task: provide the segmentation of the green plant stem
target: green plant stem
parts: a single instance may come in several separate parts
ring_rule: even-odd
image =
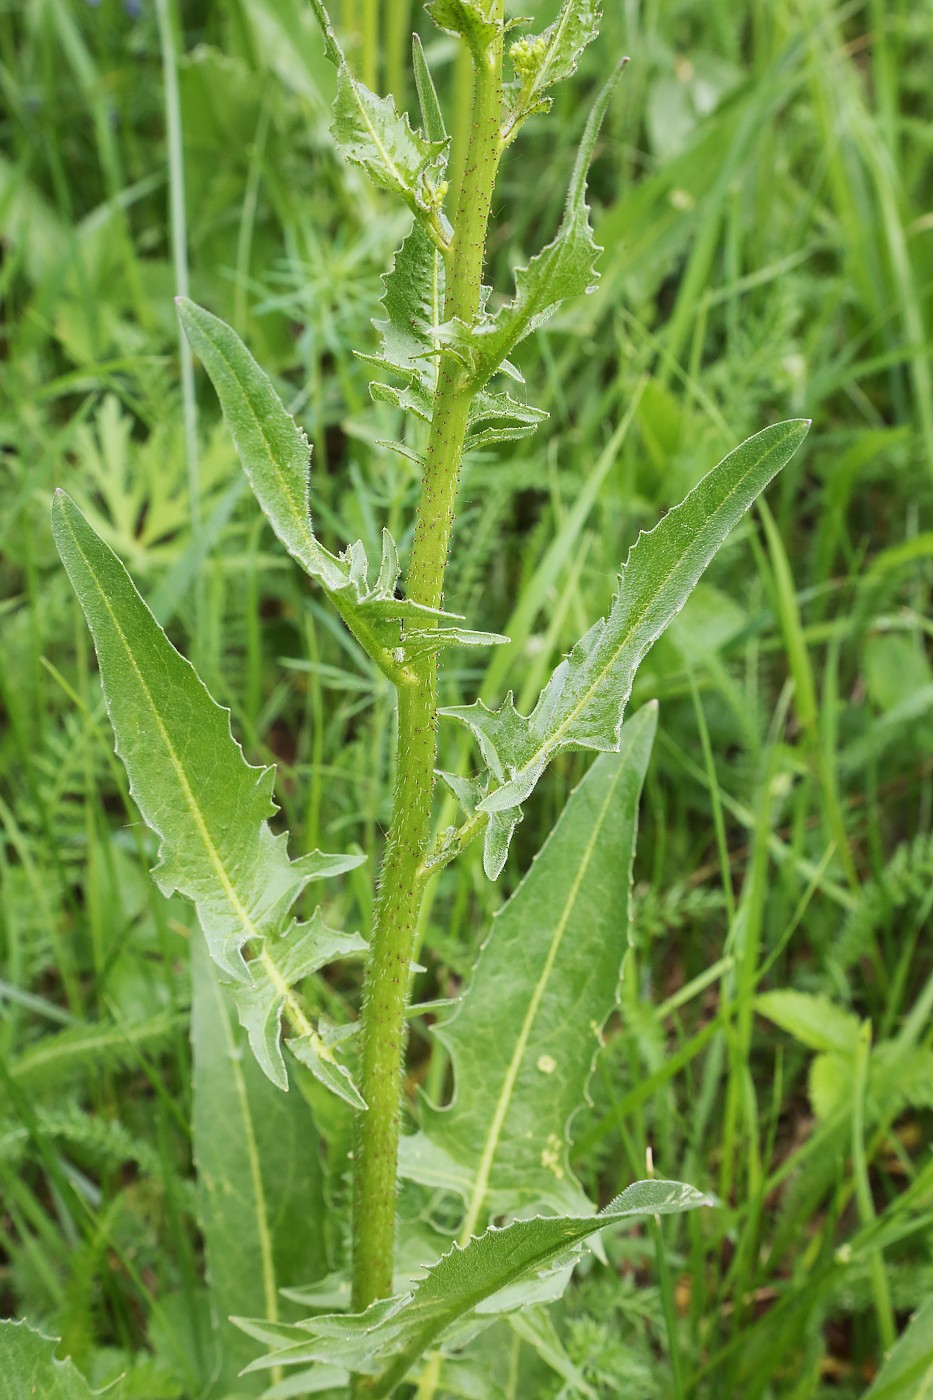
[[[437,659],[425,657],[397,679],[398,699],[397,771],[391,825],[376,903],[373,935],[363,990],[360,1088],[369,1110],[358,1117],[354,1168],[353,1255],[353,1305],[358,1311],[392,1291],[400,1092],[410,960],[425,883],[424,861],[430,836],[430,811],[436,761]],[[454,355],[446,350],[441,357],[406,592],[409,599],[433,607],[440,606],[469,410],[473,394]],[[471,321],[479,310],[486,235],[494,183],[501,153],[502,36],[490,52],[475,61],[473,122],[459,202],[461,217],[448,255],[445,315]]]
[[[172,255],[176,294],[187,298],[189,294],[185,185],[181,107],[177,70],[178,56],[170,0],[155,0],[163,70],[169,177]],[[196,401],[192,350],[180,325],[178,332],[190,513],[193,537],[199,538],[201,527],[201,503]]]

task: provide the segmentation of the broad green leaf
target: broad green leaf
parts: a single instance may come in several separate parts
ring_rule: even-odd
[[[362,1392],[374,1400],[389,1395],[410,1369],[439,1338],[496,1293],[561,1263],[585,1240],[610,1225],[631,1219],[678,1213],[714,1202],[687,1184],[665,1181],[642,1181],[629,1187],[598,1215],[543,1217],[515,1221],[501,1229],[492,1228],[461,1248],[458,1244],[427,1270],[427,1277],[410,1291],[374,1304],[362,1314],[338,1314],[313,1318],[286,1329],[240,1319],[245,1331],[276,1348],[253,1367],[335,1361],[353,1371],[375,1377]]]
[[[338,78],[332,130],[339,148],[346,159],[364,168],[375,186],[397,194],[423,223],[435,243],[442,247],[449,244],[453,232],[441,209],[448,144],[446,140],[433,141],[411,128],[407,115],[399,113],[392,97],[379,98],[355,77],[343,53],[322,0],[311,0],[311,5],[323,33],[326,55],[337,68]]]
[[[597,282],[596,261],[600,250],[594,241],[586,198],[586,178],[593,151],[614,85],[621,70],[621,65],[602,89],[590,113],[579,148],[568,192],[562,224],[555,239],[530,261],[529,265],[516,271],[516,296],[492,317],[476,326],[472,335],[473,378],[479,386],[506,360],[515,346],[549,318],[563,301],[593,291]]]
[[[814,1050],[852,1055],[858,1043],[860,1020],[854,1013],[832,1003],[827,997],[790,990],[777,990],[759,995],[755,1001],[755,1010],[803,1044]]]
[[[510,692],[498,710],[491,711],[481,702],[439,711],[467,725],[476,737],[495,786],[479,804],[479,810],[491,814],[513,814],[531,792],[548,763],[557,754],[568,749],[618,750],[623,716],[638,664],[680,609],[716,551],[749,506],[800,445],[809,428],[809,420],[791,420],[763,430],[738,447],[701,480],[680,505],[671,510],[654,529],[639,536],[624,565],[609,613],[589,630],[554,671],[530,716],[517,712]],[[495,868],[488,837],[484,863],[492,879]]]
[[[929,1298],[912,1318],[865,1395],[863,1400],[933,1400],[933,1298]]]
[[[279,1290],[325,1269],[323,1179],[316,1133],[304,1099],[278,1093],[248,1056],[243,1056],[226,995],[199,939],[191,948],[193,1087],[192,1144],[198,1179],[198,1216],[204,1243],[218,1367],[208,1396],[257,1395],[263,1388],[236,1376],[256,1355],[256,1346],[228,1322],[232,1314],[261,1311],[274,1318],[282,1316]]]
[[[0,1371],[4,1400],[85,1400],[104,1394],[119,1400],[121,1387],[108,1387],[106,1391],[92,1391],[88,1383],[70,1360],[58,1360],[55,1355],[59,1340],[44,1336],[30,1327],[23,1321],[0,1320]]]
[[[388,532],[384,532],[382,557],[375,585],[369,582],[370,567],[363,544],[358,540],[337,557],[324,548],[314,536],[309,505],[310,443],[282,403],[271,382],[230,326],[185,298],[177,298],[178,314],[189,340],[211,378],[249,483],[274,531],[291,556],[325,588],[348,625],[371,656],[385,666],[399,643],[402,623],[423,623],[425,619],[451,616],[394,596],[400,571],[396,548]]]
[[[482,61],[502,31],[502,21],[489,15],[489,5],[482,0],[430,0],[426,7],[428,13],[439,29],[455,37],[462,37],[474,55]]]
[[[509,47],[509,56],[513,65],[517,85],[504,131],[505,140],[511,140],[521,122],[533,113],[547,110],[551,102],[545,95],[547,89],[572,75],[582,52],[597,36],[601,17],[598,0],[566,0],[557,20],[538,36],[519,39]]]
[[[629,896],[640,793],[656,728],[656,705],[642,708],[625,726],[620,754],[602,755],[575,791],[529,873],[497,917],[461,1004],[434,1030],[450,1054],[456,1090],[449,1108],[422,1103],[421,1130],[401,1142],[400,1173],[428,1185],[458,1192],[466,1204],[466,1234],[501,1212],[522,1213],[539,1208],[581,1213],[587,1203],[570,1167],[568,1127],[584,1101],[603,1026],[616,1006],[621,967],[627,949]]]
[[[301,947],[300,967],[309,965],[311,940],[316,941],[319,965],[345,953],[345,938],[315,923],[299,927],[288,918],[291,905],[310,881],[357,867],[363,857],[315,852],[293,861],[287,855],[287,834],[273,836],[267,820],[276,810],[272,797],[274,770],[249,766],[231,733],[229,712],[216,704],[190,664],[175,650],[138,593],[122,563],[97,536],[66,493],[58,491],[53,502],[52,518],[55,541],[94,638],[105,702],[136,805],[160,840],[160,860],[153,873],[163,894],[182,893],[194,902],[211,957],[224,974],[249,990],[251,1045],[266,1073],[282,1088],[288,1087],[283,1063],[270,1052],[270,1021],[274,1021],[277,1046],[279,1009],[287,999],[289,1020],[305,1035],[312,1030],[290,988],[291,964],[278,965],[291,947]],[[265,993],[269,1014],[261,1018],[256,1004]],[[254,960],[248,965],[242,952],[247,946]]]

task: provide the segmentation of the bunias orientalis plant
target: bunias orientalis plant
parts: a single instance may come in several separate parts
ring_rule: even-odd
[[[194,901],[209,952],[266,1076],[283,1091],[289,1086],[284,1049],[353,1110],[352,1309],[287,1325],[276,1317],[240,1322],[267,1349],[255,1366],[304,1365],[308,1391],[384,1397],[414,1373],[426,1398],[442,1383],[438,1346],[459,1343],[498,1314],[560,1291],[584,1239],[617,1221],[686,1210],[708,1199],[687,1185],[655,1180],[636,1183],[596,1215],[571,1171],[567,1123],[585,1096],[601,1027],[614,1007],[622,960],[639,796],[656,724],[653,705],[622,722],[638,663],[677,612],[725,537],[806,435],[806,421],[778,423],[740,445],[631,550],[608,609],[553,672],[530,715],[518,713],[509,694],[495,711],[481,703],[438,709],[438,666],[445,649],[504,642],[444,610],[444,581],[461,464],[466,452],[533,433],[544,415],[510,394],[512,350],[567,299],[594,289],[597,254],[586,202],[586,173],[619,68],[596,98],[583,134],[561,224],[553,240],[516,275],[514,293],[493,310],[482,278],[487,227],[500,158],[530,116],[548,111],[551,86],[569,77],[599,25],[595,0],[567,0],[554,25],[508,43],[502,0],[430,0],[431,20],[468,50],[474,73],[472,122],[460,189],[446,187],[449,137],[422,47],[413,45],[422,129],[355,79],[320,0],[311,1],[337,75],[334,135],[345,156],[408,206],[414,221],[386,282],[373,393],[412,421],[423,485],[401,597],[397,548],[387,532],[375,567],[359,541],[333,555],[314,536],[310,508],[310,445],[235,332],[189,300],[178,302],[182,325],[213,382],[255,496],[287,552],[321,589],[397,693],[398,729],[393,817],[381,865],[370,942],[330,927],[321,908],[301,923],[289,912],[309,881],[347,871],[362,857],[316,853],[290,860],[286,836],[271,834],[273,773],[247,765],[224,712],[163,634],[120,563],[63,492],[55,495],[52,529],[94,637],[107,707],[139,810],[162,840],[157,883]],[[414,935],[426,887],[437,872],[480,838],[486,875],[498,878],[524,805],[553,756],[582,748],[600,753],[484,947],[470,989],[438,1031],[452,1058],[457,1092],[449,1109],[423,1104],[419,1130],[399,1143],[401,1077]],[[420,1281],[396,1280],[396,1199],[399,1174],[461,1201],[457,1236],[419,1262],[427,1271]],[[358,1051],[348,1028],[314,1023],[302,1001],[302,983],[330,961],[358,954],[365,962]],[[476,740],[480,767],[472,779],[440,774],[464,810],[460,826],[431,839],[439,718],[466,726]]]

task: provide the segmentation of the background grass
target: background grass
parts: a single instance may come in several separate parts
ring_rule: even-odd
[[[719,1192],[723,1205],[652,1234],[609,1240],[610,1270],[594,1267],[554,1313],[559,1342],[597,1396],[861,1396],[906,1318],[933,1289],[933,1080],[931,591],[933,176],[929,8],[902,0],[619,1],[549,121],[531,123],[504,166],[489,260],[497,291],[556,225],[588,95],[620,52],[632,54],[601,143],[590,186],[603,269],[599,295],[573,306],[521,351],[529,398],[552,414],[535,439],[467,461],[447,604],[513,640],[484,663],[467,654],[444,670],[444,701],[532,699],[558,657],[605,608],[627,546],[737,441],[772,420],[804,413],[815,421],[808,443],[726,548],[640,673],[634,703],[657,695],[662,719],[643,810],[633,948],[622,1003],[576,1132],[579,1169],[594,1199],[605,1200],[646,1166]],[[191,1159],[188,907],[162,901],[146,873],[155,849],[129,803],[97,688],[90,642],[47,531],[50,491],[64,485],[126,562],[157,613],[225,705],[252,761],[273,760],[294,849],[377,849],[388,818],[392,708],[386,685],[276,548],[247,492],[203,375],[187,393],[171,299],[187,268],[193,297],[235,324],[313,439],[316,526],[330,547],[388,526],[405,548],[418,487],[414,465],[378,446],[398,425],[369,401],[365,369],[352,352],[376,346],[370,320],[406,220],[338,164],[327,129],[332,78],[301,0],[185,5],[183,34],[172,5],[37,0],[0,11],[2,288],[0,798],[0,1006],[0,1279],[4,1308],[52,1331],[98,1381],[124,1369],[145,1400],[207,1393],[209,1323]],[[423,920],[421,993],[448,996],[468,973],[490,917],[539,846],[583,766],[566,757],[539,788],[499,886],[486,884],[476,852],[441,875]],[[451,1371],[450,1394],[583,1395],[540,1360],[548,1346],[533,1332],[489,1333],[483,1382],[471,1362]],[[361,0],[341,17],[371,36],[358,61],[404,82],[403,15]],[[462,109],[464,87],[449,46],[413,7],[449,114]],[[410,1082],[444,1093],[447,1066],[416,1021]],[[334,918],[365,929],[373,895],[365,871],[336,891]],[[342,969],[318,994],[336,1017],[353,1013],[357,975]],[[470,748],[452,728],[441,733],[444,767],[470,763]],[[332,1202],[344,1191],[335,1124],[326,1166]],[[343,1244],[333,1226],[313,1269],[323,1275]]]

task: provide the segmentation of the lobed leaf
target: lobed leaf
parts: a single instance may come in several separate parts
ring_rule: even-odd
[[[622,67],[621,63],[598,95],[589,116],[578,152],[566,200],[563,222],[554,240],[530,261],[529,265],[516,271],[516,295],[492,317],[477,325],[472,336],[473,376],[477,384],[482,385],[510,354],[515,346],[549,318],[563,301],[593,291],[597,282],[596,261],[601,250],[595,242],[586,201],[586,179],[593,151],[612,92]]]
[[[686,1184],[666,1181],[642,1181],[627,1188],[598,1215],[543,1217],[515,1221],[501,1229],[492,1228],[462,1247],[456,1245],[427,1270],[427,1277],[410,1291],[372,1304],[364,1313],[324,1315],[289,1326],[271,1327],[239,1318],[245,1331],[276,1348],[249,1369],[313,1362],[336,1363],[373,1378],[360,1392],[376,1400],[389,1394],[434,1342],[498,1292],[559,1264],[585,1240],[610,1225],[627,1220],[677,1213],[713,1203],[711,1199]]]
[[[33,1400],[40,1395],[45,1400],[90,1400],[94,1396],[107,1394],[118,1400],[122,1386],[108,1388],[105,1392],[92,1389],[70,1359],[59,1360],[55,1353],[60,1341],[45,1336],[28,1326],[26,1321],[0,1320],[0,1373],[3,1377],[3,1393],[7,1400]]]
[[[513,814],[528,797],[552,757],[568,749],[618,750],[624,712],[639,662],[679,611],[716,551],[755,498],[799,447],[809,428],[809,420],[791,420],[765,429],[739,446],[705,476],[678,507],[673,508],[654,529],[639,536],[624,565],[609,613],[591,628],[553,672],[530,716],[517,712],[510,692],[497,711],[490,710],[481,702],[438,711],[467,725],[475,736],[490,773],[490,790],[477,807],[488,814]],[[496,868],[488,843],[485,858],[487,873]]]
[[[518,39],[509,50],[518,86],[505,127],[505,139],[510,141],[521,121],[531,114],[547,109],[550,101],[544,95],[550,87],[575,73],[580,55],[598,34],[601,15],[598,0],[565,0],[558,19],[538,36]]]
[[[275,959],[256,958],[250,963],[251,985],[234,987],[233,996],[240,1022],[248,1035],[251,1047],[260,1065],[271,1080],[282,1088],[288,1083],[281,1047],[281,1020],[291,988],[329,963],[365,954],[368,944],[357,934],[348,934],[329,928],[318,908],[307,923],[295,924],[277,949]],[[324,1052],[323,1036],[313,1036],[317,1059],[310,1067],[316,1068],[322,1060],[331,1061],[343,1085],[331,1083],[353,1107],[365,1107],[347,1071]],[[307,1054],[296,1054],[303,1063],[309,1063]],[[301,1038],[289,1042],[289,1049],[300,1043]]]
[[[446,247],[452,238],[452,230],[441,208],[444,189],[442,183],[447,161],[448,140],[429,140],[411,127],[407,115],[399,113],[393,98],[377,96],[355,77],[343,53],[322,0],[311,0],[312,8],[324,35],[326,55],[337,68],[338,78],[332,130],[339,148],[346,159],[364,168],[375,186],[397,194],[425,226],[433,241]]]
[[[369,655],[390,670],[391,653],[399,644],[402,623],[417,623],[432,618],[452,616],[395,596],[400,570],[395,543],[384,530],[382,557],[375,585],[369,582],[370,565],[363,544],[358,540],[337,557],[324,548],[314,536],[309,505],[310,443],[282,403],[272,384],[233,329],[221,320],[185,298],[177,298],[178,313],[188,339],[211,378],[250,485],[273,530],[291,556],[323,586]]]
[[[373,322],[382,339],[380,355],[359,357],[367,363],[404,381],[401,386],[375,381],[370,388],[374,399],[389,402],[427,424],[431,421],[438,371],[438,361],[443,348],[452,349],[469,367],[475,352],[473,333],[462,321],[444,321],[445,283],[444,260],[416,224],[398,251],[391,273],[384,279],[383,319]],[[478,388],[470,406],[464,452],[530,435],[548,414],[524,404],[505,391]],[[394,444],[396,450],[407,451],[401,444]]]
[[[400,1141],[400,1174],[429,1186],[456,1191],[466,1203],[467,1232],[494,1214],[543,1208],[582,1214],[588,1205],[569,1163],[569,1123],[586,1099],[588,1084],[604,1024],[616,1006],[620,973],[627,946],[631,878],[640,794],[656,730],[657,706],[650,703],[626,724],[619,754],[601,755],[573,794],[531,869],[495,920],[465,996],[453,1012],[433,1030],[449,1053],[454,1075],[454,1096],[448,1108],[421,1102],[421,1131]]]
[[[247,1028],[256,1057],[275,1083],[287,1088],[284,1065],[271,1049],[280,1034],[278,1013],[298,967],[309,963],[308,943],[316,938],[321,962],[334,957],[331,930],[322,937],[319,925],[293,926],[284,940],[290,907],[310,881],[355,868],[363,856],[314,853],[290,861],[286,834],[273,835],[267,820],[277,810],[272,799],[273,769],[250,766],[231,733],[229,712],[215,702],[190,664],[176,651],[136,590],[124,566],[95,533],[66,493],[57,491],[53,502],[52,525],[55,542],[94,637],[105,703],[135,801],[144,819],[160,838],[160,860],[153,873],[163,894],[182,893],[194,902],[211,957],[225,975],[249,990]],[[254,958],[248,966],[242,952],[248,946]],[[302,959],[288,959],[294,949],[302,949]]]

